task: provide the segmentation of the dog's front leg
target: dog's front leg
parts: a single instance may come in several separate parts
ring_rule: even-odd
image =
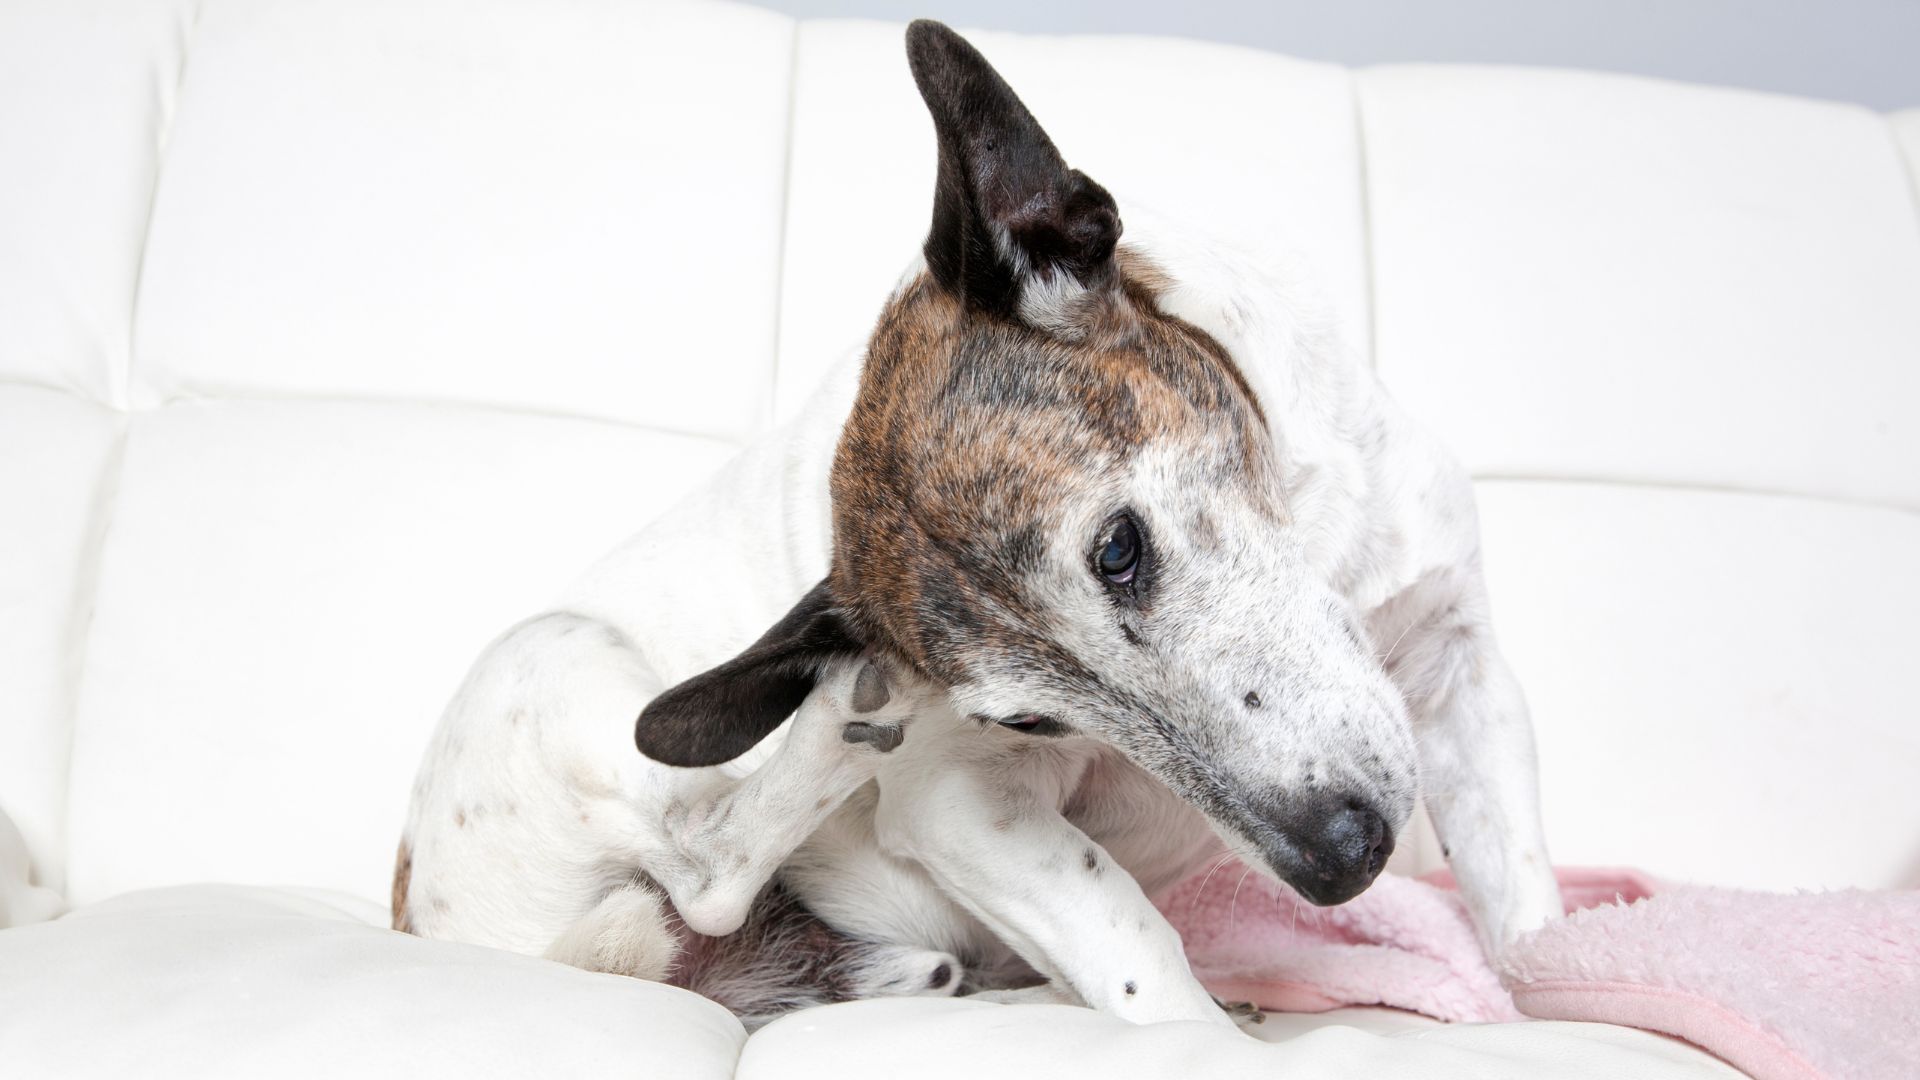
[[[1388,668],[1408,700],[1419,745],[1422,796],[1460,890],[1473,915],[1487,956],[1497,956],[1515,937],[1562,913],[1559,893],[1548,858],[1538,803],[1537,767],[1529,713],[1523,694],[1485,622],[1484,600],[1476,590],[1465,600],[1439,607],[1437,615],[1425,617],[1388,656]]]
[[[780,866],[851,794],[874,777],[879,762],[902,741],[916,699],[887,689],[887,673],[878,661],[857,660],[830,666],[795,715],[783,742],[769,759],[741,781],[725,781],[669,808],[665,825],[672,846],[648,861],[647,871],[665,888],[686,925],[698,933],[716,936],[734,932],[743,923],[754,900]]]
[[[1092,1007],[1137,1023],[1185,1019],[1232,1027],[1232,1021],[1192,975],[1179,936],[1151,904],[1137,883],[1096,843],[1057,812],[1056,803],[999,765],[936,757],[909,776],[883,775],[876,825],[882,846],[893,854],[920,862],[941,888],[1039,971]]]

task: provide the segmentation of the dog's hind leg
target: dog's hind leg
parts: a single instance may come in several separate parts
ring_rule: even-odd
[[[566,930],[546,951],[546,958],[591,971],[623,975],[654,981],[667,979],[680,948],[679,935],[671,929],[661,896],[646,884],[634,883],[614,890]]]
[[[691,937],[669,981],[727,1006],[751,1030],[787,1012],[820,1004],[889,996],[951,996],[960,988],[964,975],[960,961],[953,954],[920,947],[873,942],[839,932],[818,919],[790,892],[778,884],[757,895],[745,922],[735,934],[717,938]]]
[[[675,850],[651,856],[645,869],[665,888],[688,927],[706,936],[732,933],[747,918],[750,906],[781,864],[855,792],[874,777],[881,759],[900,745],[921,697],[917,686],[876,659],[831,662],[794,716],[783,741],[770,758],[743,780],[727,783],[670,807],[665,825]]]

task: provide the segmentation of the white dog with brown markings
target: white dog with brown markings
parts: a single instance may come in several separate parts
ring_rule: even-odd
[[[420,774],[395,884],[395,925],[423,935],[484,943],[701,989],[756,1021],[808,1003],[887,994],[967,992],[1082,1003],[1133,1021],[1232,1021],[1196,981],[1151,894],[1232,853],[1323,905],[1350,900],[1378,875],[1421,795],[1490,953],[1560,911],[1539,822],[1529,714],[1490,630],[1469,479],[1336,345],[1297,284],[1273,281],[1220,247],[1169,231],[1120,244],[1121,218],[1107,191],[1065,164],[1044,131],[978,52],[943,25],[919,21],[908,30],[908,59],[939,136],[939,177],[924,262],[892,296],[868,345],[851,408],[833,387],[779,440],[747,453],[716,488],[610,556],[561,611],[523,623],[488,650],[449,709]],[[832,527],[827,576],[747,651],[715,667],[715,640],[744,636],[720,618],[712,639],[684,640],[672,616],[808,560],[807,507],[780,501],[781,477],[830,475]],[[743,756],[793,716],[771,757],[743,773]]]

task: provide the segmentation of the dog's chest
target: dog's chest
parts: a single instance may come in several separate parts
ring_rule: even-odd
[[[1226,849],[1201,813],[1115,751],[1099,747],[1091,751],[1061,807],[1063,815],[1096,842],[1152,896],[1191,875],[1199,867],[1220,856]]]

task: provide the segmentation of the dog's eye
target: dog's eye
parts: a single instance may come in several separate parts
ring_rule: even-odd
[[[1134,579],[1139,558],[1139,537],[1137,529],[1131,518],[1123,515],[1112,522],[1096,559],[1098,573],[1108,583],[1121,586],[1129,585]]]

